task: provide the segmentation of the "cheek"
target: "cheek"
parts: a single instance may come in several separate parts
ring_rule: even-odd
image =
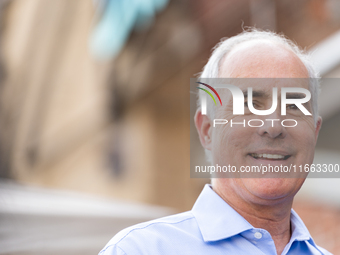
[[[215,163],[216,162],[220,162],[220,158],[224,158],[230,154],[228,150],[230,149],[230,145],[232,142],[230,138],[232,137],[232,133],[230,129],[225,125],[221,125],[219,126],[213,127],[212,144],[212,151]]]
[[[316,144],[315,129],[313,121],[299,121],[297,126],[293,128],[290,128],[289,132],[291,136],[296,142],[296,144],[301,155],[305,155],[310,158],[310,157],[314,155],[314,149]]]
[[[231,161],[239,160],[244,155],[244,151],[247,146],[250,142],[250,137],[251,133],[248,127],[232,127],[228,124],[222,126],[213,128],[213,133],[212,148],[213,154],[215,159],[220,162],[222,158],[225,162],[226,158],[231,164]]]

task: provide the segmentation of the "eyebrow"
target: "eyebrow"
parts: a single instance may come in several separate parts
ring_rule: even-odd
[[[287,93],[286,96],[287,99],[297,99],[304,98],[307,96],[303,93]]]
[[[256,97],[269,98],[269,94],[262,90],[254,90],[252,93],[253,97]],[[248,91],[246,90],[241,91],[243,92],[245,98],[247,98],[248,94]]]
[[[254,99],[255,97],[262,98],[268,98],[272,96],[272,94],[270,95],[266,92],[262,90],[254,90],[253,93],[252,92]],[[303,93],[287,93],[286,96],[287,99],[299,99],[304,98],[307,96]],[[244,97],[247,98],[248,94],[248,92],[247,90],[243,90]]]

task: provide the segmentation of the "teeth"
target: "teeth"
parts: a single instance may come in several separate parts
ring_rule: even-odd
[[[255,158],[261,158],[276,159],[284,159],[285,156],[276,154],[260,154],[254,153],[250,155],[253,156]]]

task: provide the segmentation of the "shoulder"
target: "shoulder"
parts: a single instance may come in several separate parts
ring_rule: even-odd
[[[154,246],[159,246],[169,241],[169,239],[176,238],[180,233],[191,232],[191,229],[197,225],[196,221],[192,213],[190,211],[173,215],[145,222],[129,227],[121,231],[114,236],[102,250],[99,254],[102,255],[107,255],[144,254],[146,249],[152,250]]]

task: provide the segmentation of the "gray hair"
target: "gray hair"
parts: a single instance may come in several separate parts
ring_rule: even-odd
[[[311,94],[311,99],[313,115],[315,124],[316,124],[318,117],[318,98],[320,89],[319,86],[319,75],[315,69],[309,54],[304,50],[300,49],[295,43],[288,39],[284,36],[270,31],[264,31],[253,28],[248,28],[241,33],[235,36],[228,38],[223,38],[213,49],[213,51],[207,63],[204,67],[203,70],[199,76],[199,79],[212,78],[219,78],[219,71],[222,59],[226,56],[238,45],[244,42],[255,40],[266,40],[278,43],[291,50],[302,62],[306,68],[308,72],[310,80],[309,87]],[[198,108],[200,105],[202,93],[203,92],[199,91]],[[207,160],[211,161],[210,151],[206,151]],[[208,111],[208,115],[211,117],[213,112]],[[209,107],[209,109],[213,109],[213,107]]]

